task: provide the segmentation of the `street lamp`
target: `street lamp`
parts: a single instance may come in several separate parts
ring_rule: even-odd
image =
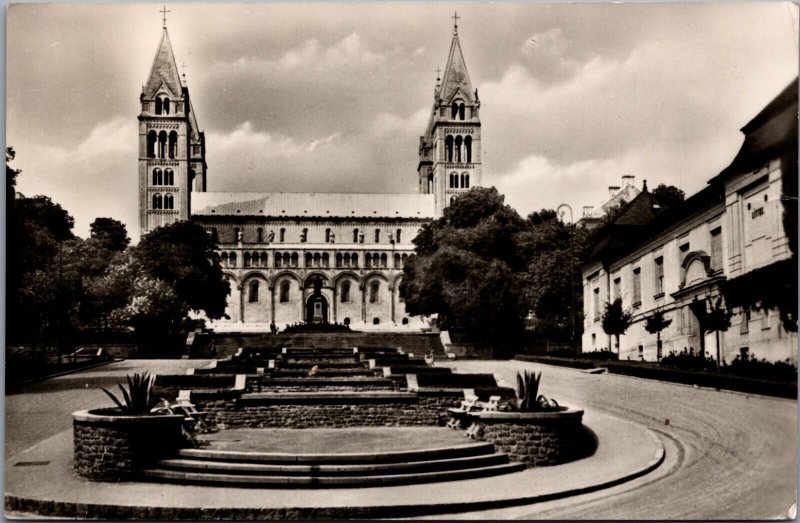
[[[570,233],[570,283],[569,290],[571,306],[570,305],[571,321],[571,341],[574,346],[575,340],[575,308],[574,285],[574,246],[573,242],[574,238],[574,229]],[[568,204],[562,203],[557,208],[556,212],[561,219],[562,225],[564,222],[564,218],[565,210],[569,210],[570,216],[570,224],[574,226],[574,217],[572,208]]]

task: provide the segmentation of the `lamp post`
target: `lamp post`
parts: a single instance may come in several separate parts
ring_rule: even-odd
[[[570,304],[571,326],[571,341],[574,346],[575,338],[575,308],[574,285],[574,245],[573,241],[574,233],[573,229],[570,233],[570,269],[569,284]],[[567,204],[563,203],[558,206],[556,211],[561,219],[562,225],[564,222],[564,218],[565,210],[569,210],[570,216],[570,224],[574,227],[574,217],[572,208]]]

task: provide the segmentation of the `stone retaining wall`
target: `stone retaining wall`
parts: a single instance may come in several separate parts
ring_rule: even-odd
[[[121,481],[133,479],[139,469],[157,459],[172,453],[181,446],[181,425],[183,417],[179,415],[133,416],[107,414],[104,409],[96,411],[80,411],[73,414],[74,451],[75,470],[78,474],[93,481]]]
[[[469,414],[472,424],[477,424],[477,440],[494,443],[497,452],[507,453],[513,461],[523,463],[530,467],[554,465],[569,462],[587,455],[594,443],[588,436],[582,424],[583,410],[569,409],[563,412],[541,413],[493,412]]]

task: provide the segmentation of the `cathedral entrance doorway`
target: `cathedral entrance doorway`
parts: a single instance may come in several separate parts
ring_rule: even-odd
[[[318,277],[314,282],[314,291],[309,297],[306,304],[306,317],[305,319],[307,323],[328,323],[328,303],[326,298],[321,292],[321,282]]]

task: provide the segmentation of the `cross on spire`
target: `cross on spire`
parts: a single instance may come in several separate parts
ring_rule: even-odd
[[[171,12],[171,11],[166,9],[165,4],[162,9],[158,11],[161,12],[163,16],[163,28],[166,29],[166,14]]]
[[[457,26],[457,21],[460,17],[457,14],[457,12],[454,12],[454,16],[452,17],[454,20],[454,31],[453,29],[454,35],[457,34],[458,24]]]

